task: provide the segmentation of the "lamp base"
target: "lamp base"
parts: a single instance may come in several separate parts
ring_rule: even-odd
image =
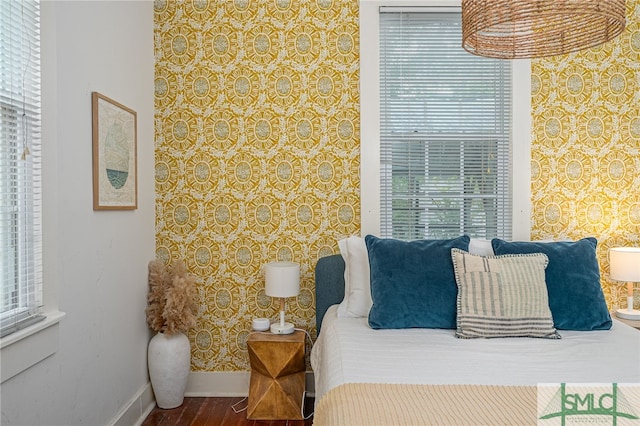
[[[636,320],[640,321],[640,310],[631,310],[631,311],[625,308],[623,309],[621,308],[616,311],[616,316],[625,319],[632,320]]]
[[[294,325],[290,323],[286,322],[284,324],[276,323],[272,324],[270,328],[272,334],[292,334],[294,331]]]

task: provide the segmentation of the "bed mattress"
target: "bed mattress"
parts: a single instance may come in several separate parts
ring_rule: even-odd
[[[506,385],[534,385],[545,383],[640,383],[640,331],[615,320],[610,331],[559,331],[562,337],[558,340],[526,338],[476,339],[459,339],[454,336],[455,330],[429,329],[374,330],[367,325],[367,318],[337,318],[337,304],[328,309],[322,324],[322,330],[311,352],[311,363],[314,371],[316,402],[330,390],[344,383],[449,384]]]

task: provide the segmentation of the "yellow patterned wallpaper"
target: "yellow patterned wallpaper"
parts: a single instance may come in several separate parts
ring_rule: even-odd
[[[301,263],[301,294],[288,302],[288,320],[315,333],[315,316],[313,269],[318,258],[337,251],[337,239],[360,232],[359,123],[359,68],[358,1],[345,0],[155,0],[155,20],[156,244],[156,256],[162,260],[184,259],[197,278],[200,309],[196,327],[188,334],[192,344],[192,371],[229,371],[249,369],[246,340],[253,317],[277,317],[278,302],[264,295],[263,263],[278,260],[291,260]]]
[[[337,252],[336,239],[359,232],[359,53],[357,1],[347,0],[155,0],[156,247],[157,257],[169,261],[181,257],[197,277],[200,308],[197,325],[190,333],[193,371],[230,371],[247,369],[246,340],[253,316],[276,317],[277,304],[264,294],[261,265],[272,260],[291,260],[301,263],[301,295],[287,304],[291,321],[314,332],[313,268],[318,257]],[[627,0],[627,30],[615,41],[584,52],[532,61],[532,239],[597,237],[603,277],[608,273],[607,248],[618,245],[640,245],[640,0]],[[624,288],[603,278],[604,291],[611,306],[624,306]]]
[[[608,248],[621,245],[640,246],[640,0],[627,0],[627,26],[623,34],[613,41],[599,47],[568,55],[532,61],[532,104],[533,112],[532,173],[533,239],[575,239],[593,235],[599,240],[598,253],[603,278],[602,283],[609,304],[613,307],[626,307],[624,283],[611,282],[606,278],[609,271]],[[639,294],[635,302],[640,302]]]

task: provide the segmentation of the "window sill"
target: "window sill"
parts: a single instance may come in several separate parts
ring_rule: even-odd
[[[55,353],[58,348],[58,343],[59,323],[65,316],[64,312],[55,311],[45,313],[46,319],[24,329],[18,331],[0,339],[0,357],[3,361],[0,365],[0,384]]]

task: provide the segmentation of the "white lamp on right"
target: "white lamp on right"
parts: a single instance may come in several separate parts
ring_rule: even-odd
[[[627,309],[620,308],[616,312],[616,316],[624,319],[635,320],[640,320],[640,310],[633,309],[633,282],[640,282],[640,248],[632,247],[619,247],[615,248],[611,248],[609,252],[610,274],[610,278],[617,281],[627,281]]]

